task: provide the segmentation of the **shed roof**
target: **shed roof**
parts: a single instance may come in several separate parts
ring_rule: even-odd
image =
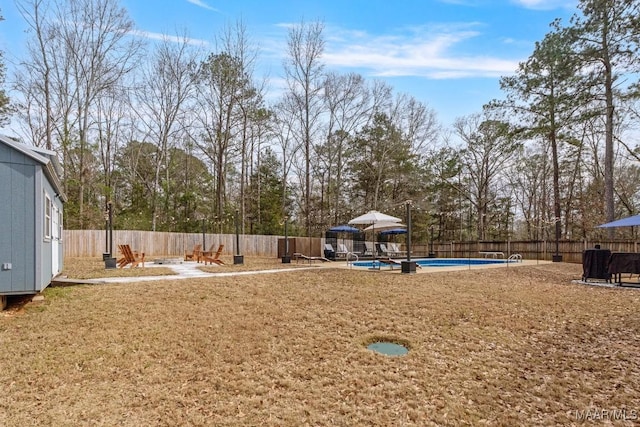
[[[62,173],[62,168],[58,160],[57,155],[54,151],[48,150],[38,147],[27,145],[5,135],[0,135],[0,142],[31,158],[39,163],[43,165],[44,172],[59,197],[64,202],[68,201],[66,195],[63,190],[61,182],[59,177]]]

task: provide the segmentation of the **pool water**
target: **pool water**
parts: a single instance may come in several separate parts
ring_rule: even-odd
[[[463,258],[442,258],[440,259],[432,258],[426,259],[411,259],[422,267],[448,267],[459,266],[480,265],[501,264],[505,264],[509,262],[515,262],[515,260],[495,259],[485,259]],[[373,260],[371,261],[357,261],[352,263],[353,266],[357,267],[380,268],[380,262]],[[388,264],[382,264],[383,267]]]

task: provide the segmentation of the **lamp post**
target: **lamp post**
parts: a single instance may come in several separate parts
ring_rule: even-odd
[[[236,209],[235,214],[235,222],[236,244],[236,253],[234,256],[234,265],[239,264],[243,264],[243,259],[244,259],[243,255],[240,255],[240,249],[239,228],[239,211],[240,210]]]
[[[110,200],[108,203],[108,211],[109,233],[109,253],[111,257],[113,254],[113,214],[112,203]]]
[[[406,212],[407,234],[407,257],[406,261],[401,261],[401,273],[416,273],[416,262],[411,260],[411,233],[412,229],[411,216],[411,207],[412,201],[408,200],[406,203]]]
[[[112,202],[108,200],[107,205],[107,209],[105,217],[107,221],[106,225],[107,231],[107,242],[106,247],[108,251],[103,254],[103,259],[105,263],[105,269],[112,269],[116,268],[116,259],[113,255],[113,219]]]
[[[204,216],[201,220],[202,232],[202,250],[205,251],[206,251],[206,226]]]
[[[434,228],[432,224],[429,229],[430,233],[430,246],[428,258],[435,258],[436,256],[433,250],[433,246],[434,238],[433,239]]]
[[[104,212],[105,226],[105,249],[103,253],[103,261],[110,257],[111,255],[109,248],[109,212],[108,203],[106,208]]]
[[[561,218],[557,217],[554,218],[555,226],[554,228],[555,232],[555,254],[552,255],[552,262],[562,262],[563,260],[563,255],[559,253],[559,240],[561,232]]]
[[[287,226],[288,220],[287,216],[284,219],[284,236],[285,234],[284,243],[284,254],[282,258],[282,263],[289,263],[291,262],[291,258],[289,254],[288,230]]]

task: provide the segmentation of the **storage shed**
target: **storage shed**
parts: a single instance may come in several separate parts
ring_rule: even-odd
[[[63,267],[63,243],[62,239],[63,221],[63,203],[67,201],[60,180],[62,171],[55,152],[23,144],[11,138],[0,135],[0,303],[3,308],[7,295],[34,294],[46,288]]]

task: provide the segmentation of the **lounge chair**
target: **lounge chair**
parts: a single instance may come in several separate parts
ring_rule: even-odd
[[[145,253],[138,254],[137,252],[132,251],[129,245],[125,244],[126,245],[118,245],[118,247],[122,255],[123,255],[121,259],[117,261],[118,268],[123,268],[130,264],[130,268],[133,268],[141,264],[144,269],[144,263]]]
[[[345,244],[341,243],[339,244],[338,245],[338,250],[336,253],[336,255],[337,257],[346,258],[347,254],[350,252],[346,246]]]
[[[185,257],[184,255],[185,260],[193,260],[195,259],[199,261],[199,257],[202,251],[202,245],[198,244],[196,244],[191,252],[185,252]]]
[[[336,256],[336,252],[332,245],[333,244],[326,243],[324,246],[324,257],[325,257],[331,260],[335,260]]]
[[[399,256],[406,255],[407,253],[407,251],[400,250],[400,249],[397,244],[398,243],[391,242],[389,245],[393,254]]]
[[[201,258],[206,266],[208,263],[220,265],[225,265],[223,261],[219,259],[220,256],[224,248],[224,244],[220,244],[216,252],[212,257],[211,252],[212,251],[206,251],[201,253],[200,260]]]
[[[385,258],[378,258],[379,265],[380,267],[383,265],[387,265],[393,270],[395,266],[400,267],[402,266],[401,262],[392,259],[387,257],[383,257]]]
[[[365,241],[365,251],[363,255],[366,256],[375,256],[376,252],[374,245],[372,242]]]
[[[392,255],[392,251],[389,251],[384,243],[379,243],[379,252],[383,254],[384,256],[389,257]]]
[[[317,256],[307,256],[301,253],[294,253],[293,256],[297,263],[300,259],[301,259],[309,261],[309,262],[318,260],[324,262],[331,262],[331,260],[325,257]]]
[[[383,265],[388,265],[391,269],[392,270],[393,270],[395,266],[400,267],[402,266],[402,262],[387,257],[377,258],[378,264],[379,262],[378,268],[379,268]],[[418,264],[416,264],[416,268],[423,268]]]

